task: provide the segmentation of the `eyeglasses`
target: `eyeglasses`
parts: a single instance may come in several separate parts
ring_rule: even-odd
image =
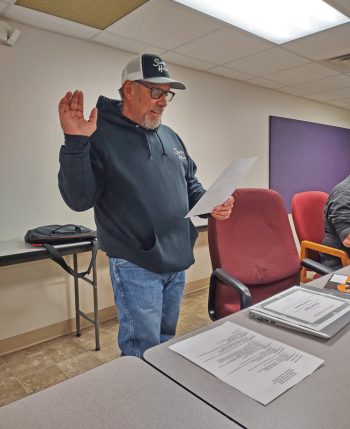
[[[173,98],[175,95],[175,93],[171,91],[162,90],[161,88],[151,86],[142,81],[137,81],[137,83],[149,89],[150,89],[150,94],[151,98],[156,99],[158,99],[164,95],[167,102],[170,102]]]

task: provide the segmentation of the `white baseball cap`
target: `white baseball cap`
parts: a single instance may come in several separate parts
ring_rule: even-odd
[[[175,80],[170,78],[166,64],[159,56],[153,54],[143,53],[131,59],[126,65],[122,73],[122,85],[126,80],[135,81],[139,80],[154,83],[169,84],[171,88],[184,90],[186,88],[184,84]]]

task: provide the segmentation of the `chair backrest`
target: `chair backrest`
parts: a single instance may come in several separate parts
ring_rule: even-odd
[[[296,232],[299,242],[306,240],[321,244],[324,236],[324,208],[328,197],[327,193],[320,191],[306,191],[294,195],[292,201],[292,216]]]
[[[288,214],[283,201],[279,194],[273,190],[263,189],[239,189],[234,192],[235,203],[230,218],[224,221],[220,221],[210,218],[208,224],[209,247],[213,270],[217,268],[221,268],[244,283],[250,289],[253,304],[291,286],[299,283],[300,262],[288,218]],[[239,306],[237,294],[230,288],[218,281],[215,304],[217,312],[221,317],[238,310]]]

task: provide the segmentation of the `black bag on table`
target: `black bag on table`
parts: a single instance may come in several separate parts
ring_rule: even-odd
[[[27,231],[25,237],[25,241],[31,244],[57,244],[66,243],[89,240],[96,238],[96,232],[86,227],[79,225],[69,224],[64,225],[51,225],[41,226]]]
[[[68,224],[64,225],[51,225],[41,226],[27,231],[25,235],[24,240],[34,246],[43,246],[48,251],[50,258],[57,263],[70,274],[75,277],[81,278],[90,273],[94,260],[95,260],[98,248],[96,238],[96,231],[95,231],[81,225]],[[83,241],[91,241],[93,245],[92,256],[88,269],[85,271],[80,273],[69,267],[59,252],[53,245],[71,243],[81,242]]]

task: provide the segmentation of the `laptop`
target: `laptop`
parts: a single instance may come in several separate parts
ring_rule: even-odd
[[[249,316],[258,320],[306,333],[327,339],[331,338],[350,322],[350,297],[336,295],[329,293],[323,289],[314,288],[300,285],[302,286],[295,286],[254,305],[249,308]]]

